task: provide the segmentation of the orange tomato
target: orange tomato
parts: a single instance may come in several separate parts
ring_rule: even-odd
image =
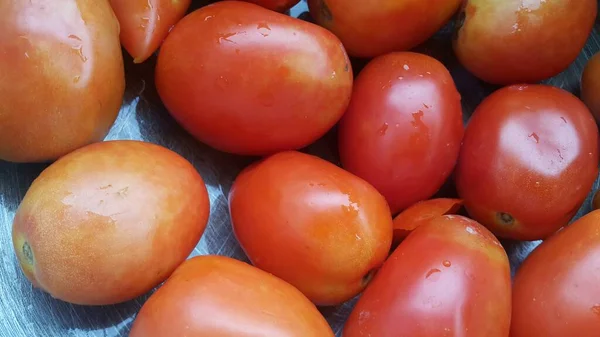
[[[406,238],[414,229],[427,223],[436,217],[448,214],[456,214],[462,206],[463,202],[462,199],[440,198],[422,201],[417,203],[404,210],[393,219],[394,235],[394,242],[399,242]]]

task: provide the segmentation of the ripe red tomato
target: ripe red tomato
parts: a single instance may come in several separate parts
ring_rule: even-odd
[[[592,116],[584,104],[570,93],[558,88],[542,85],[505,87],[487,97],[475,111],[467,127],[455,175],[457,190],[471,216],[500,236],[520,240],[530,240],[543,239],[568,223],[582,205],[598,174],[598,129]]]
[[[349,54],[358,57],[371,58],[395,51],[402,51],[409,50],[424,42],[433,35],[448,22],[460,6],[461,0],[377,0],[373,1],[355,0],[308,0],[308,5],[312,16],[318,24],[334,32],[342,41]]]
[[[343,337],[369,336],[386,337],[398,336],[431,337],[460,336],[465,337],[508,337],[511,314],[511,285],[509,261],[505,251],[495,237],[486,229],[476,222],[461,216],[445,215],[434,219],[429,223],[418,228],[406,238],[388,259],[359,299],[346,323]]]
[[[384,261],[389,252],[392,238],[392,218],[384,198],[368,183],[329,162],[314,156],[294,151],[279,153],[248,167],[235,179],[229,198],[229,204],[234,232],[242,247],[254,265],[283,279],[300,289],[313,302],[320,305],[333,305],[341,303],[355,296],[366,286],[374,272]]]
[[[597,122],[600,122],[600,52],[598,52],[587,63],[582,76],[581,83],[581,97],[593,114]]]
[[[222,256],[197,256],[183,263],[164,284],[146,302],[137,316],[132,328],[130,337],[154,337],[175,336],[198,337],[277,337],[281,336],[298,337],[334,337],[333,332],[316,307],[298,290],[280,279],[238,260]]]
[[[273,10],[279,12],[283,12],[288,10],[298,4],[300,0],[243,0],[245,1],[257,4],[268,9]]]
[[[238,1],[222,1],[202,8],[190,14],[180,21],[168,36],[160,50],[156,72],[156,84],[160,95],[167,108],[179,123],[199,140],[222,151],[247,155],[265,155],[281,151],[305,147],[325,134],[342,116],[350,100],[353,77],[349,61],[341,43],[333,34],[313,24],[265,9],[257,5]]]
[[[394,235],[394,242],[397,243],[404,239],[415,229],[429,222],[436,217],[449,214],[456,214],[460,209],[462,207],[463,201],[459,199],[443,198],[438,198],[419,202],[409,207],[399,214],[393,219]]]
[[[385,55],[372,60],[361,72],[356,80],[350,105],[339,126],[339,148],[341,161],[345,169],[373,184],[386,198],[394,214],[419,201],[430,198],[440,189],[451,173],[456,163],[464,130],[462,118],[461,99],[450,74],[443,64],[430,56],[409,52],[400,52]]]
[[[163,281],[188,257],[198,242],[208,222],[209,210],[208,194],[202,178],[189,162],[174,152],[154,144],[135,141],[108,141],[89,145],[62,157],[41,173],[28,190],[15,215],[12,235],[14,248],[23,271],[33,285],[64,301],[86,305],[102,305],[123,302],[144,294]]]
[[[156,51],[171,29],[185,14],[191,3],[191,0],[110,0],[111,5],[120,23],[120,39],[123,46],[134,59],[133,63],[140,63],[144,61]]]
[[[125,81],[121,48],[119,41],[119,25],[108,3],[104,1],[88,0],[39,0],[35,1],[0,1],[0,160],[19,162],[31,162],[52,161],[78,148],[103,139],[115,121],[121,105],[125,88]]]
[[[524,262],[516,274],[513,291],[513,310],[510,337],[563,337],[567,336],[596,337],[600,329],[600,258],[600,211],[596,210],[579,219],[538,246]]]
[[[597,12],[597,0],[537,0],[533,1],[511,0],[466,0],[463,10],[464,21],[457,32],[454,47],[457,57],[465,67],[476,76],[487,82],[498,84],[532,83],[554,76],[568,67],[576,58],[585,44],[592,30]]]

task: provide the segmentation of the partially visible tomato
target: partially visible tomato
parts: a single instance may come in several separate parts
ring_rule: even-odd
[[[592,30],[597,13],[597,0],[466,0],[463,10],[463,21],[458,29],[454,43],[454,49],[458,58],[465,67],[476,76],[485,81],[496,84],[516,84],[537,82],[555,75],[566,69],[576,58],[585,44]]]
[[[273,10],[279,12],[283,12],[288,10],[293,7],[301,1],[299,0],[243,0],[245,1],[257,4],[268,9]]]
[[[406,238],[414,229],[427,223],[436,217],[449,214],[456,214],[460,209],[462,207],[463,201],[459,199],[443,198],[438,198],[419,202],[409,207],[399,214],[393,219],[394,235],[394,242],[399,242]]]
[[[373,0],[369,1],[361,0],[308,0],[308,5],[312,16],[318,24],[334,32],[342,41],[349,54],[353,56],[367,58],[379,56],[391,52],[409,50],[424,42],[433,35],[449,21],[454,13],[458,10],[462,0]]]
[[[503,88],[488,96],[474,112],[467,127],[455,175],[457,190],[470,216],[491,229],[496,235],[519,240],[532,240],[543,239],[568,223],[582,205],[598,174],[598,128],[590,112],[580,100],[565,90],[545,85],[520,85]]]
[[[511,313],[511,283],[509,261],[506,253],[493,234],[476,222],[462,216],[447,215],[434,218],[427,224],[419,227],[404,240],[388,259],[359,299],[346,323],[343,337],[395,337],[399,336],[422,337],[443,337],[450,336],[473,337],[508,337]]]
[[[392,212],[396,213],[419,201],[430,198],[439,190],[450,175],[456,163],[464,130],[460,95],[449,72],[442,63],[427,55],[409,52],[399,52],[385,55],[374,59],[364,68],[356,79],[350,105],[339,126],[339,148],[341,161],[345,169],[371,183],[386,197]]]
[[[587,337],[597,337],[600,330],[600,242],[600,211],[596,210],[584,216],[545,241],[532,252],[519,269],[514,280],[512,323],[510,337],[564,337],[568,336]]]
[[[234,232],[242,247],[254,265],[279,277],[295,286],[317,305],[335,305],[350,299],[363,290],[376,270],[385,260],[389,252],[392,239],[392,218],[386,201],[370,184],[327,161],[311,155],[293,151],[277,153],[247,168],[235,179],[229,198],[229,205]]]
[[[597,122],[600,122],[600,52],[597,52],[586,64],[581,80],[581,97],[593,114]]]
[[[119,36],[119,25],[107,1],[85,0],[51,0],[21,1],[0,1],[0,160],[19,162],[31,162],[52,161],[88,144],[103,140],[116,118],[122,103],[125,86],[124,68]]]
[[[159,94],[169,111],[181,125],[199,140],[221,151],[246,155],[268,155],[284,150],[298,149],[313,143],[335,125],[346,109],[351,96],[353,76],[348,57],[340,41],[330,32],[313,24],[245,2],[237,1],[222,1],[204,7],[183,18],[168,36],[160,50],[156,71],[156,83]]]
[[[296,288],[270,274],[237,260],[228,257],[211,255],[194,257],[183,263],[162,286],[145,303],[134,321],[130,337],[156,337],[175,336],[198,337],[334,337],[333,333],[327,322],[314,305]]]
[[[185,14],[191,3],[191,0],[110,0],[111,5],[120,23],[120,39],[123,46],[133,58],[133,63],[140,63],[144,61],[156,51],[171,29]]]

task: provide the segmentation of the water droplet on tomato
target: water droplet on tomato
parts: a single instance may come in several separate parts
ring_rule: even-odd
[[[446,260],[444,261],[443,262],[443,266],[446,267],[451,267],[451,262],[447,260]]]
[[[271,29],[266,23],[260,23],[257,25],[257,29],[262,36],[265,37],[269,36]]]
[[[441,271],[439,269],[435,268],[433,269],[432,269],[426,274],[425,278],[432,281],[436,281],[439,279],[440,275],[439,275]]]
[[[385,135],[387,131],[389,126],[388,123],[384,123],[379,129],[378,132],[381,136]]]

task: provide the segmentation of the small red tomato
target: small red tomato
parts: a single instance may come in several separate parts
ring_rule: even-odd
[[[536,0],[532,1],[516,0],[466,0],[463,9],[463,22],[457,33],[454,43],[454,49],[459,60],[473,74],[485,81],[496,84],[513,84],[537,82],[555,75],[567,68],[576,58],[584,46],[592,30],[597,13],[597,0]]]
[[[514,280],[513,295],[513,310],[510,337],[564,337],[568,336],[587,337],[597,337],[600,330],[600,242],[600,211],[596,210],[586,215],[554,235],[537,247],[524,262],[518,271]]]
[[[450,336],[473,337],[508,337],[511,314],[511,283],[509,261],[506,253],[493,234],[476,222],[461,216],[446,215],[435,218],[427,224],[419,227],[405,239],[384,264],[361,296],[346,323],[343,337],[394,337],[398,336],[423,337],[443,337]]]
[[[132,328],[130,337],[163,337],[167,336],[196,337],[334,337],[333,333],[327,322],[314,305],[296,288],[272,275],[245,263],[228,257],[210,255],[191,258],[182,264],[165,283],[145,303],[137,316]]]
[[[168,36],[160,50],[156,71],[156,85],[163,102],[175,119],[197,139],[217,149],[227,152],[246,155],[268,155],[279,151],[298,149],[313,143],[336,124],[346,109],[351,96],[353,76],[348,57],[340,41],[330,32],[316,25],[245,2],[237,1],[222,1],[204,7],[183,18]]]
[[[427,223],[434,218],[444,215],[450,214],[454,214],[459,211],[462,206],[463,201],[459,199],[443,198],[438,198],[419,202],[406,209],[393,219],[394,235],[394,242],[399,242],[406,238],[412,231],[418,227]]]
[[[339,126],[339,148],[341,161],[345,169],[369,182],[385,196],[394,214],[419,201],[430,198],[439,190],[451,173],[456,163],[464,130],[462,116],[461,99],[450,74],[443,64],[428,55],[409,52],[400,52],[381,56],[371,61],[361,72],[356,80],[350,105]]]
[[[140,63],[144,61],[156,51],[171,29],[185,14],[190,5],[191,0],[110,0],[111,5],[120,23],[120,39],[123,46],[133,58],[133,63]]]
[[[600,52],[598,52],[588,61],[584,70],[581,81],[581,97],[593,114],[597,122],[600,122]]]
[[[243,0],[245,1],[253,3],[274,11],[283,12],[288,10],[298,4],[300,0]]]
[[[582,205],[598,174],[598,129],[592,115],[583,103],[567,91],[546,85],[531,85],[505,87],[488,96],[475,111],[467,127],[455,175],[457,190],[470,216],[491,229],[496,235],[519,240],[532,240],[543,239],[568,223]]]
[[[276,154],[246,168],[235,180],[229,198],[229,205],[234,232],[242,247],[254,265],[281,278],[295,286],[317,305],[336,305],[353,297],[364,289],[376,269],[385,261],[390,249],[392,238],[392,220],[386,200],[370,184],[327,161],[312,155],[291,151]]]
[[[460,6],[461,0],[376,0],[372,1],[358,0],[308,0],[308,5],[312,16],[318,24],[334,32],[342,41],[349,54],[353,56],[367,58],[375,57],[391,52],[409,50],[424,42],[433,35],[448,22]]]

